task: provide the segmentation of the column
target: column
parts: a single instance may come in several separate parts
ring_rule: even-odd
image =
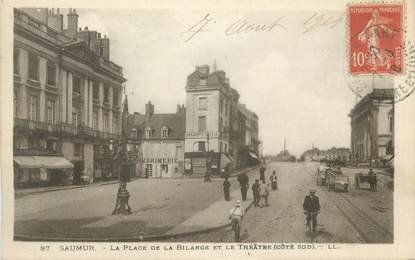
[[[73,99],[73,77],[72,72],[69,72],[68,70],[66,80],[67,78],[67,122],[70,124],[72,124],[72,117]]]
[[[109,87],[109,92],[108,90],[109,98],[108,96],[109,100],[110,107],[109,116],[109,127],[108,132],[113,133],[112,129],[114,128],[112,127],[113,121],[113,109],[112,111],[113,107],[113,88],[111,87]]]
[[[39,80],[41,89],[40,93],[39,102],[39,121],[43,121],[42,122],[46,121],[45,118],[46,112],[45,114],[46,101],[46,97],[45,93],[46,83],[47,64],[47,60],[41,57],[39,57]]]
[[[88,80],[85,76],[83,83],[83,112],[82,110],[83,123],[85,126],[89,126],[88,116],[89,104],[89,87]]]
[[[88,108],[88,112],[89,116],[88,119],[88,123],[89,127],[93,127],[93,94],[93,81],[91,80],[89,80],[89,93],[88,100],[89,98]]]
[[[28,114],[27,116],[28,111],[27,90],[27,86],[26,88],[25,84],[21,84],[19,88],[18,96],[19,94],[18,101],[19,101],[17,115],[15,115],[19,118],[25,119],[28,118]],[[26,83],[28,76],[28,54],[27,50],[19,49],[19,70],[20,78],[22,83]]]
[[[61,99],[60,120],[62,122],[67,122],[67,100],[69,99],[69,95],[67,89],[67,72],[61,68],[60,67],[57,69],[61,72],[57,74],[60,74],[59,81],[57,81],[60,86]]]
[[[103,122],[103,110],[102,106],[104,101],[104,86],[103,82],[99,82],[99,99],[98,116],[98,127],[99,131],[104,131]]]

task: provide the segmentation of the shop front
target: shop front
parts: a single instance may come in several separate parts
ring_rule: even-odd
[[[55,156],[14,156],[14,182],[15,188],[28,188],[52,186],[73,185],[73,171],[74,165],[63,157]]]

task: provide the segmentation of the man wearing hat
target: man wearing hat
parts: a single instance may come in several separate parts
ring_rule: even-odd
[[[320,207],[319,198],[315,195],[316,191],[315,189],[310,189],[310,194],[305,197],[303,205],[303,208],[307,216],[306,220],[308,226],[312,220],[312,224],[313,232],[315,231],[317,224],[317,215],[320,211]]]

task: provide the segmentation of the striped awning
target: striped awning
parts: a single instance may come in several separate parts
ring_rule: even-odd
[[[74,165],[65,158],[64,157],[54,156],[14,156],[14,161],[18,164],[20,168],[38,168],[55,169],[59,169],[74,168]]]

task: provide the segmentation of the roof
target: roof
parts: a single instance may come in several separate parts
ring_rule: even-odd
[[[352,115],[354,111],[365,104],[370,101],[375,100],[381,101],[382,100],[394,102],[394,89],[392,88],[380,89],[376,89],[377,88],[374,89],[360,100],[353,108],[351,112]]]
[[[153,139],[160,139],[163,127],[167,127],[169,131],[168,139],[184,139],[185,135],[186,121],[186,114],[183,112],[179,113],[153,114],[148,121],[146,120],[147,116],[145,115],[136,113],[136,114],[129,115],[129,125],[130,131],[134,128],[138,130],[139,138],[146,139],[145,132],[146,128],[150,127],[153,131]]]

